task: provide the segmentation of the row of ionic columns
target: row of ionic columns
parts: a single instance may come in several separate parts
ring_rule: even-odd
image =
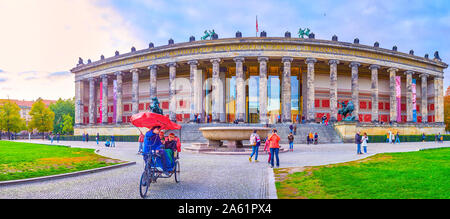
[[[202,115],[204,110],[203,95],[203,76],[198,70],[198,60],[188,61],[190,68],[190,120],[194,121],[195,115]],[[212,64],[212,122],[225,122],[224,104],[221,96],[225,89],[220,79],[220,57],[209,60]],[[291,69],[292,57],[282,57],[283,70],[281,88],[281,98],[282,102],[281,109],[281,118],[283,122],[291,122]],[[235,110],[237,122],[245,122],[245,113],[246,109],[245,99],[246,95],[243,65],[244,57],[233,57],[236,67],[236,95]],[[306,58],[305,62],[307,66],[306,81],[306,108],[304,112],[307,122],[314,122],[315,118],[314,102],[315,98],[315,64],[317,60],[313,58]],[[259,85],[259,101],[260,123],[268,123],[267,70],[268,57],[258,57],[260,78]],[[340,60],[329,60],[330,72],[330,121],[337,121],[337,68]],[[175,83],[177,63],[173,62],[166,65],[169,69],[169,117],[172,121],[176,121],[176,87]],[[378,105],[379,100],[378,91],[378,71],[381,67],[377,65],[370,65],[371,77],[372,121],[377,123],[379,118]],[[353,114],[357,120],[359,116],[359,93],[358,72],[360,63],[352,61],[349,65],[351,72],[351,85],[352,101],[355,107]],[[436,122],[443,122],[443,95],[436,95],[443,93],[443,82],[442,77],[434,76],[434,96]],[[395,79],[398,69],[389,67],[390,109],[390,121],[397,122],[397,107]],[[139,69],[132,69],[132,113],[139,113]],[[97,117],[96,113],[95,88],[96,78],[89,78],[89,123],[94,124]],[[122,123],[123,112],[122,107],[122,80],[124,72],[115,72],[117,83],[117,96],[116,123]],[[421,106],[422,122],[427,122],[428,113],[427,106],[427,74],[421,74]],[[108,75],[102,75],[102,123],[106,124],[108,120]],[[412,76],[416,72],[406,71],[407,99],[407,121],[411,122],[413,118],[412,111]],[[81,124],[82,118],[82,81],[76,81],[76,112],[75,119],[77,124]],[[157,95],[157,65],[152,65],[147,68],[150,73],[150,104]]]

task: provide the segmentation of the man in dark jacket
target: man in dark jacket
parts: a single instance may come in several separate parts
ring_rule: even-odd
[[[357,144],[357,154],[362,154],[361,149],[361,139],[362,139],[360,135],[360,132],[358,131],[355,136],[355,144]]]

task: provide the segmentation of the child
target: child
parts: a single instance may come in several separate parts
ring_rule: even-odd
[[[288,136],[289,146],[289,151],[293,151],[293,145],[294,137],[292,133],[291,132]]]

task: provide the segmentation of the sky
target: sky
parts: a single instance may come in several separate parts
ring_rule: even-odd
[[[85,60],[99,61],[101,55],[111,58],[116,50],[122,53],[128,53],[133,45],[138,50],[147,48],[149,43],[153,42],[155,46],[166,45],[170,37],[176,42],[185,42],[193,35],[198,41],[205,30],[214,29],[220,38],[234,37],[236,31],[242,32],[243,36],[255,36],[255,19],[258,15],[259,31],[266,31],[268,36],[284,36],[284,32],[290,31],[293,37],[297,35],[298,29],[308,27],[314,32],[316,39],[328,39],[337,34],[339,41],[352,42],[357,36],[362,44],[371,45],[378,40],[380,47],[391,49],[395,44],[399,51],[408,53],[412,48],[417,56],[422,56],[427,52],[432,59],[436,50],[444,62],[450,63],[450,1],[444,0],[398,0],[394,1],[382,0],[343,0],[287,1],[251,0],[244,1],[232,0],[223,1],[201,0],[28,0],[0,0],[0,85],[0,98],[34,100],[40,97],[45,99],[72,98],[74,94],[74,77],[69,70],[76,66],[79,56]],[[450,84],[450,70],[445,69],[444,92]]]

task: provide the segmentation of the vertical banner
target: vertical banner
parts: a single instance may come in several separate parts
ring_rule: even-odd
[[[412,113],[413,117],[412,120],[413,122],[417,122],[417,110],[416,106],[417,108],[416,99],[416,79],[412,79],[412,86],[411,84],[412,90],[412,107],[413,115]]]
[[[113,83],[113,119],[112,117],[113,123],[116,123],[116,114],[117,98],[117,80],[114,80]]]
[[[99,109],[99,123],[103,122],[102,121],[102,103],[103,91],[102,87],[103,88],[102,82],[100,82],[99,89],[100,87],[99,98],[99,105],[98,103]]]
[[[397,108],[397,122],[401,122],[401,76],[396,76],[395,80],[396,82],[396,92]]]

